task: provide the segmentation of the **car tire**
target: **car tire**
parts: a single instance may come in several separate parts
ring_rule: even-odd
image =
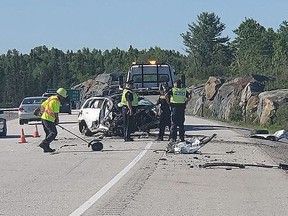
[[[93,136],[93,134],[88,128],[85,122],[84,123],[83,121],[79,123],[79,129],[80,133],[86,136]]]

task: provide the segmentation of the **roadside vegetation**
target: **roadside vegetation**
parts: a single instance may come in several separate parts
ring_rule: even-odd
[[[141,63],[153,59],[159,62],[171,64],[179,75],[185,74],[188,85],[203,83],[211,76],[220,76],[228,79],[247,75],[258,74],[271,77],[275,80],[267,84],[265,90],[288,88],[288,21],[281,22],[278,29],[266,28],[252,18],[247,18],[233,31],[236,37],[232,39],[224,35],[225,25],[215,13],[204,12],[198,15],[196,22],[189,23],[187,31],[180,34],[185,48],[185,55],[173,50],[164,50],[159,47],[152,47],[146,50],[139,50],[131,45],[127,51],[116,48],[104,51],[93,49],[84,48],[75,52],[69,50],[64,52],[56,48],[49,49],[45,45],[32,48],[29,54],[24,54],[14,49],[0,56],[0,74],[2,86],[0,90],[0,107],[17,107],[22,99],[27,96],[39,96],[49,88],[56,88],[60,87],[69,88],[86,80],[95,78],[100,73],[126,73],[131,63],[135,61]],[[274,120],[267,126],[277,128],[278,126],[287,128],[288,118],[287,106],[278,109]],[[253,117],[244,119],[241,115],[241,111],[236,107],[230,118],[234,122],[256,125],[253,121]],[[209,116],[209,110],[204,110],[204,115]]]

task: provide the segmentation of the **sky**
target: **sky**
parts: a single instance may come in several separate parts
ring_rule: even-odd
[[[221,36],[228,36],[233,39],[236,35],[232,32],[247,18],[252,18],[266,28],[272,28],[276,31],[284,20],[288,20],[288,0],[282,0],[0,0],[0,54],[6,54],[8,50],[15,49],[24,54],[29,54],[31,49],[44,45],[50,49],[54,47],[65,52],[69,50],[76,51],[85,48],[103,50],[118,48],[127,51],[130,45],[139,50],[147,49],[158,46],[162,49],[173,50],[185,54],[183,40],[180,34],[188,31],[188,24],[197,23],[197,16],[204,12],[215,13],[226,27]]]

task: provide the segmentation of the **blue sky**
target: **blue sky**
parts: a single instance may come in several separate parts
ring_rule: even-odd
[[[140,50],[157,46],[163,49],[172,49],[184,53],[183,39],[180,35],[188,30],[188,25],[197,21],[197,15],[203,12],[215,13],[226,26],[223,36],[228,36],[234,39],[234,31],[246,18],[253,18],[266,28],[272,27],[276,31],[283,20],[288,20],[288,0],[282,0],[162,0],[0,0],[0,54],[4,54],[10,49],[16,49],[22,53],[30,53],[30,50],[38,46],[44,45],[50,48],[54,47],[64,51],[71,50],[76,51],[85,47],[92,49],[110,50],[117,47],[122,50],[128,50],[130,45]]]

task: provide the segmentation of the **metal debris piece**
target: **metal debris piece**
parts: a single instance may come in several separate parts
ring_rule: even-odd
[[[168,143],[166,151],[168,153],[172,153],[189,154],[196,153],[197,151],[213,139],[217,134],[214,134],[210,136],[205,136],[202,138],[201,139],[197,138],[186,138],[184,142],[172,142]]]
[[[253,167],[270,168],[277,168],[285,170],[288,170],[288,164],[279,163],[281,164],[278,165],[274,165],[258,164],[246,164],[238,163],[220,162],[217,162],[213,163],[206,163],[202,165],[199,165],[199,168],[217,167],[222,167],[220,166],[229,167],[233,167],[244,168],[249,166]]]

